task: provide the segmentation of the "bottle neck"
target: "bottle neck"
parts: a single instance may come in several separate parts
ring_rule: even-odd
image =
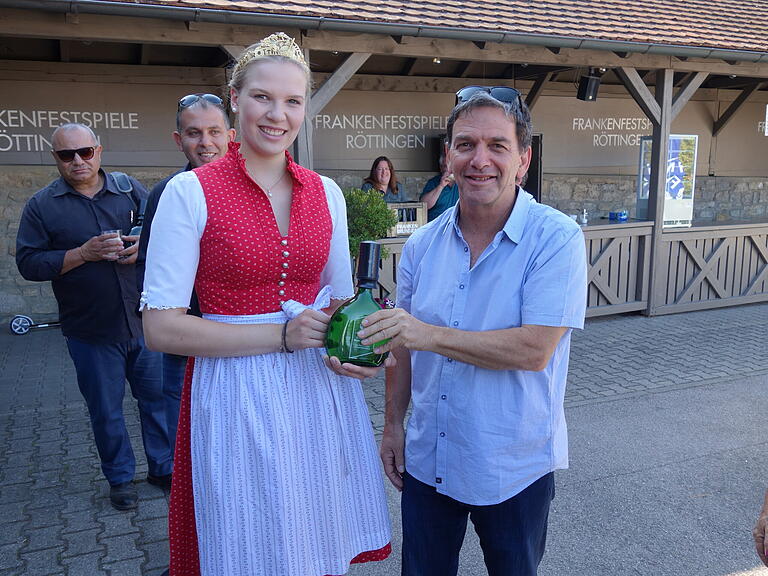
[[[378,284],[377,279],[363,278],[358,277],[357,282],[358,292],[365,290],[372,290],[376,288]]]

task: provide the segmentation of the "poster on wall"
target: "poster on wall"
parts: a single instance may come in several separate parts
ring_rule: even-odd
[[[667,155],[663,218],[663,227],[690,227],[692,222],[695,185],[695,169],[697,157],[698,135],[670,135]],[[641,141],[638,177],[637,202],[637,218],[648,218],[648,200],[650,185],[652,142],[652,137],[643,137]]]
[[[0,81],[0,165],[53,165],[51,135],[58,126],[72,122],[84,124],[92,129],[103,148],[102,163],[106,166],[161,166],[174,167],[182,165],[186,160],[172,139],[178,100],[187,93],[210,92],[212,88],[196,85],[130,84],[86,82],[20,81]]]

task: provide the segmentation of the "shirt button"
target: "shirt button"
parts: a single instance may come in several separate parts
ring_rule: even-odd
[[[465,253],[468,252],[468,247],[464,247],[464,251]]]
[[[283,268],[285,269],[289,267],[289,264],[286,262],[285,261],[282,265]]]
[[[281,290],[278,291],[278,294],[281,296],[285,295],[285,291],[281,289]]]
[[[282,246],[287,246],[288,242],[288,241],[284,239],[280,241]]]
[[[465,285],[464,287],[464,284],[460,284],[459,287],[460,289],[464,289]]]
[[[280,286],[284,286],[285,284],[285,282],[281,280],[281,281],[278,282],[279,287]]]
[[[458,324],[458,321],[454,321],[453,324],[453,326],[458,326],[459,322]]]
[[[282,278],[286,278],[287,277],[287,273],[284,272],[280,274],[281,279]]]
[[[452,358],[448,358],[447,361],[447,362],[451,363],[453,360]]]
[[[284,300],[280,300],[279,303],[281,306],[286,302]]]
[[[445,437],[445,433],[443,432],[441,432],[440,435],[440,437]]]
[[[441,484],[442,482],[442,478],[438,477],[437,476],[435,480],[437,484]]]
[[[289,252],[287,251],[283,251],[282,253],[283,257],[287,257],[289,256]]]
[[[441,399],[443,400],[447,399],[447,396],[445,395],[441,395]]]

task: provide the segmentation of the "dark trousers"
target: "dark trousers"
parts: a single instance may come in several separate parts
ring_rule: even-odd
[[[458,570],[459,554],[465,535],[468,517],[471,519],[479,538],[489,576],[535,576],[545,548],[549,505],[554,496],[554,474],[549,472],[517,495],[499,504],[484,506],[467,505],[437,492],[435,488],[419,481],[406,473],[401,501],[403,525],[402,576],[455,576]]]
[[[132,481],[135,473],[135,459],[125,423],[122,406],[125,390],[125,380],[129,382],[133,396],[138,402],[144,448],[147,458],[149,473],[155,475],[164,475],[172,472],[173,454],[169,444],[166,426],[166,404],[162,389],[161,354],[145,348],[143,339],[133,339],[119,344],[95,344],[72,338],[67,338],[68,349],[75,366],[80,390],[86,402],[103,473],[111,485]]]
[[[187,360],[187,356],[180,356],[172,354],[162,354],[163,393],[166,401],[166,418],[169,441],[172,453],[174,449],[177,431],[182,390]]]

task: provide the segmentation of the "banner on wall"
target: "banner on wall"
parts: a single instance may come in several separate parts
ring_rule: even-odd
[[[692,222],[695,184],[695,171],[697,155],[698,135],[670,135],[667,155],[663,218],[663,227],[690,227]],[[652,142],[652,137],[643,137],[641,143],[638,176],[637,213],[640,218],[648,218],[648,200],[650,185]]]
[[[109,166],[180,166],[185,160],[172,138],[178,99],[188,92],[211,91],[199,86],[151,85],[147,84],[137,85],[117,83],[4,81],[0,85],[0,165],[53,165],[51,138],[52,132],[60,125],[72,122],[82,123],[92,128],[104,149],[102,164]]]
[[[763,126],[764,132],[764,136],[768,136],[768,104],[766,104],[765,121],[764,119]]]

